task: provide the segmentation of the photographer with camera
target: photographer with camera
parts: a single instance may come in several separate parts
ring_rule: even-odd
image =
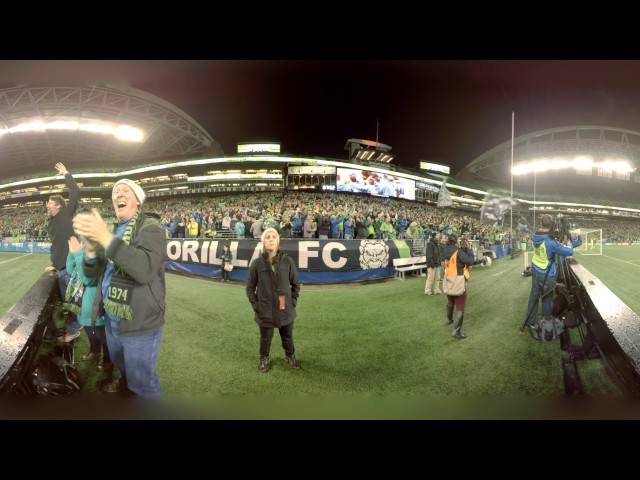
[[[553,294],[557,277],[557,256],[573,256],[573,249],[581,245],[582,241],[580,236],[571,241],[571,247],[563,246],[551,235],[550,231],[554,223],[552,216],[545,213],[541,219],[541,227],[532,237],[534,252],[531,263],[532,283],[528,305],[528,311],[525,324],[533,329],[537,315],[539,298],[542,298],[542,314],[544,319],[551,320],[553,305]]]

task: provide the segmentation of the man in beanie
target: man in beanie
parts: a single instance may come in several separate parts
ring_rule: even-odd
[[[142,398],[156,399],[162,396],[162,388],[155,370],[161,343],[165,309],[165,291],[164,262],[166,254],[166,241],[158,215],[140,212],[146,194],[139,185],[127,179],[117,181],[112,190],[112,200],[117,220],[113,235],[96,209],[90,214],[78,214],[73,221],[75,232],[85,238],[84,272],[87,278],[99,278],[92,319],[96,320],[104,313],[107,341],[112,361],[118,368],[122,377],[103,386],[104,392],[115,392],[125,387]]]
[[[275,327],[279,329],[282,345],[286,355],[286,360],[291,368],[298,369],[299,365],[296,359],[292,333],[293,329],[293,322],[296,317],[296,307],[300,289],[300,284],[296,267],[292,259],[286,253],[279,251],[279,243],[280,239],[277,230],[268,227],[262,234],[262,254],[251,263],[249,275],[246,286],[246,292],[255,314],[255,320],[260,329],[260,358],[259,371],[268,372],[270,364],[270,349]]]

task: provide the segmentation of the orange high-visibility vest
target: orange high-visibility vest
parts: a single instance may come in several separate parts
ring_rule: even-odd
[[[458,276],[457,269],[457,261],[458,251],[457,249],[449,259],[445,260],[445,275],[452,276]],[[470,273],[467,265],[465,263],[463,272],[465,279],[467,280],[469,279]]]

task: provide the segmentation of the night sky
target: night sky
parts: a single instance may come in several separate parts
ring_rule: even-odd
[[[203,61],[0,61],[0,88],[19,86],[77,86],[114,84],[134,87],[158,96],[183,110],[204,127],[229,155],[235,154],[237,142],[260,141],[280,141],[284,153],[346,158],[345,143],[348,138],[376,139],[376,120],[380,122],[379,141],[391,146],[395,164],[416,169],[420,159],[450,164],[454,173],[487,150],[511,138],[511,110],[516,113],[516,136],[542,129],[572,125],[600,125],[640,131],[640,61],[292,61],[207,60]]]

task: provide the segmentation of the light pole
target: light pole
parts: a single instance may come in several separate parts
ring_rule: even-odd
[[[536,194],[537,174],[537,170],[534,170],[534,178],[533,199],[534,204],[533,202],[534,207],[533,214],[533,232],[535,232],[536,218]]]
[[[513,179],[514,157],[514,123],[515,115],[512,110],[512,133],[511,156],[511,182],[510,201],[513,202]],[[513,205],[511,205],[510,214],[510,249],[511,257],[513,260],[514,256],[513,247],[514,243],[513,228]]]

